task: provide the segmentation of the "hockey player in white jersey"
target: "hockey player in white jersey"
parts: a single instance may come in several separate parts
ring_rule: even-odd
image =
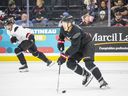
[[[20,72],[24,72],[28,71],[28,68],[26,60],[24,56],[23,52],[27,50],[31,53],[32,53],[32,55],[40,59],[45,62],[46,62],[47,66],[50,66],[54,64],[53,62],[46,57],[43,53],[38,51],[36,46],[35,43],[34,35],[31,33],[33,33],[31,29],[27,28],[23,28],[22,26],[19,26],[15,24],[14,23],[13,19],[9,18],[10,19],[6,19],[4,22],[5,29],[6,29],[8,34],[10,35],[10,39],[11,43],[18,43],[18,45],[15,49],[15,51],[14,49],[15,53],[17,56],[22,66],[22,67],[19,68]]]

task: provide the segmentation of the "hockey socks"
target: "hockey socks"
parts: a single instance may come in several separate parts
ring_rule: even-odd
[[[15,49],[15,53],[17,56],[19,60],[22,65],[27,64],[26,61],[26,60],[20,48],[19,47]]]
[[[44,61],[45,62],[49,61],[48,60],[47,57],[41,52],[37,51],[31,54],[34,54],[32,55]]]
[[[83,70],[81,66],[76,63],[75,61],[69,60],[67,63],[67,67],[72,70],[76,73],[80,75],[84,75],[85,72],[86,74],[86,70]]]

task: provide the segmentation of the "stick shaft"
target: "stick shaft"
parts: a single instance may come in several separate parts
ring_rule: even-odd
[[[58,75],[57,88],[57,94],[59,91],[60,81],[60,77],[61,65],[59,65]]]

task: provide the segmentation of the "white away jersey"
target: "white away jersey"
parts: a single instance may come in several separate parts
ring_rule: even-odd
[[[13,27],[11,31],[7,30],[7,34],[11,36],[11,37],[14,36],[18,39],[18,43],[20,43],[25,40],[28,40],[28,35],[32,34],[34,32],[32,30],[27,28],[22,28],[24,27],[14,24],[13,23]],[[16,31],[15,32],[15,30],[16,30]]]

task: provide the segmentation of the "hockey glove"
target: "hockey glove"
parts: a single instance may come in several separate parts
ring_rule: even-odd
[[[15,43],[19,40],[14,36],[13,35],[10,39],[11,44],[12,43]]]
[[[29,39],[31,42],[35,42],[35,39],[33,34],[32,33],[29,37]]]
[[[29,33],[27,33],[26,38],[28,38],[29,41],[34,42],[35,42],[35,39],[33,34]]]
[[[57,46],[59,50],[60,51],[64,51],[64,41],[59,40]]]
[[[67,56],[63,53],[61,53],[61,55],[58,59],[57,61],[58,65],[63,65],[61,64],[65,63]]]

